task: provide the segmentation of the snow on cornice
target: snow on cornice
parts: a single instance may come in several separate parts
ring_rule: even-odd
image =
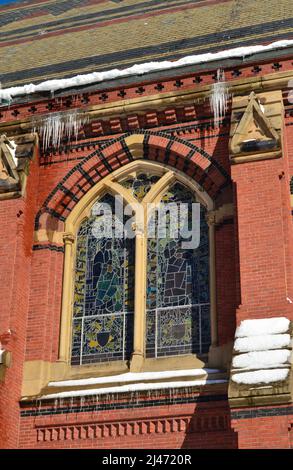
[[[79,390],[68,391],[60,392],[52,394],[44,395],[40,398],[46,400],[51,399],[80,397],[96,395],[96,396],[108,394],[121,393],[138,392],[152,390],[165,390],[181,388],[188,388],[192,387],[216,384],[223,384],[228,381],[223,379],[219,379],[209,380],[204,379],[202,380],[178,381],[167,382],[149,383],[141,383],[129,384],[118,386],[109,387],[93,389]]]
[[[130,372],[113,376],[102,377],[96,378],[78,379],[63,381],[49,382],[48,387],[60,387],[83,386],[87,385],[116,383],[135,382],[146,380],[167,379],[178,377],[204,376],[210,373],[216,373],[221,372],[217,369],[187,369],[185,370],[164,371],[154,372],[148,372],[132,373]]]
[[[63,89],[82,86],[119,78],[136,75],[142,75],[147,73],[178,68],[178,67],[187,66],[210,62],[214,61],[240,57],[244,57],[258,53],[287,48],[293,45],[293,40],[280,40],[267,45],[244,46],[214,53],[208,53],[196,55],[190,55],[175,61],[147,62],[142,64],[137,64],[128,68],[122,69],[114,69],[102,72],[95,72],[87,74],[79,75],[70,78],[47,80],[36,85],[32,83],[22,86],[8,88],[0,90],[0,99],[7,100],[12,100],[13,97],[47,91],[52,92]]]

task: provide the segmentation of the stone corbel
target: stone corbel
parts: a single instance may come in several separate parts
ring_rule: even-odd
[[[222,224],[224,220],[233,218],[234,214],[234,207],[233,203],[227,203],[214,210],[208,211],[206,214],[206,221],[209,226],[214,226]]]
[[[278,158],[282,155],[283,104],[282,95],[281,91],[275,91],[273,92],[261,93],[256,96],[254,92],[245,97],[241,96],[234,96],[232,100],[231,122],[229,147],[230,153],[230,159],[232,163],[244,163],[250,161]]]
[[[20,197],[24,195],[27,177],[29,172],[29,164],[33,157],[35,152],[34,152],[37,141],[37,134],[28,134],[9,137],[9,139],[4,133],[0,137],[0,200]]]

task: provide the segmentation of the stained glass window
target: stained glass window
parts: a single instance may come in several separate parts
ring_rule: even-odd
[[[156,183],[160,178],[159,176],[155,175],[144,174],[140,174],[135,177],[131,177],[121,182],[121,185],[128,189],[130,189],[133,195],[138,201],[142,201],[154,183]]]
[[[126,226],[131,227],[130,221],[123,211],[116,213],[116,201],[110,194],[106,194],[93,205],[90,216],[81,223],[77,236],[76,247],[73,311],[72,364],[77,365],[119,360],[129,360],[133,351],[134,317],[144,312],[134,312],[134,287],[135,277],[142,276],[141,267],[145,263],[138,263],[135,267],[135,241],[133,237],[118,236],[114,233],[118,225],[122,231]],[[171,210],[165,214],[165,231],[162,236],[158,213],[154,212],[145,231],[148,236],[147,245],[146,339],[146,357],[161,357],[197,353],[207,353],[210,345],[210,303],[209,280],[209,232],[205,217],[206,213],[205,207],[197,203],[200,226],[200,238],[196,247],[188,248],[181,243],[192,239],[192,234],[186,240],[180,231],[182,211],[180,203],[185,205],[189,229],[192,227],[192,204],[197,202],[195,194],[182,184],[176,181],[161,197],[161,203],[167,203],[179,207],[179,217],[175,217]],[[161,178],[156,175],[134,173],[119,183],[129,190],[138,201],[142,201],[148,192]],[[101,203],[107,203],[110,210],[110,219],[104,231],[98,233]]]
[[[182,248],[179,226],[177,235],[175,239],[170,232],[170,227],[174,228],[174,224],[179,223],[180,217],[174,220],[171,214],[166,218],[167,224],[166,237],[161,238],[158,234],[158,217],[156,213],[150,221],[149,227],[155,225],[156,231],[154,238],[148,238],[147,273],[147,318],[146,353],[147,357],[157,357],[191,353],[207,353],[210,342],[210,311],[209,288],[209,247],[208,228],[205,218],[205,208],[200,206],[200,243],[196,249]],[[196,201],[193,194],[181,184],[177,183],[163,195],[162,202],[169,203],[187,203],[188,210],[187,215],[190,222],[191,215],[191,204]]]
[[[115,222],[119,224],[125,223],[125,216],[122,215],[122,220],[117,220],[118,215],[114,212],[114,198],[110,195],[106,195],[93,206],[91,216],[81,224],[77,237],[76,259],[75,266],[75,282],[73,312],[72,364],[83,364],[95,362],[121,360],[129,359],[132,350],[133,338],[133,308],[134,286],[134,240],[127,238],[118,238],[113,236],[97,237],[96,228],[99,218],[97,207],[101,202],[106,203],[111,207],[112,213],[111,218],[114,230]]]

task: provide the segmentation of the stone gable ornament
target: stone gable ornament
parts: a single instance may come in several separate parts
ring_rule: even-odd
[[[17,159],[15,156],[15,152],[16,146],[13,141],[11,141],[7,138],[5,134],[0,135],[0,194],[18,190],[20,187],[19,175],[17,171]]]
[[[38,142],[37,134],[33,133],[29,134],[23,134],[8,138],[5,134],[0,135],[0,200],[20,197],[24,195],[26,184],[27,176],[29,172],[29,164],[34,155],[35,146]]]
[[[277,158],[281,156],[282,104],[281,97],[276,96],[278,93],[265,93],[261,95],[265,105],[261,105],[260,98],[258,98],[253,91],[248,98],[239,97],[233,98],[232,107],[231,123],[230,142],[230,159],[235,163],[272,158]],[[245,100],[247,104],[244,111]]]

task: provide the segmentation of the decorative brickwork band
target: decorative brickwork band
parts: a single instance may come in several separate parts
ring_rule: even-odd
[[[137,159],[143,159],[160,162],[182,171],[197,182],[213,199],[230,183],[230,178],[226,171],[205,151],[189,142],[164,133],[141,130],[112,140],[100,150],[96,150],[74,167],[53,190],[46,199],[36,218],[36,229],[39,229],[41,216],[46,213],[59,220],[64,221],[78,202],[88,190],[110,173]]]
[[[128,436],[183,432],[208,432],[223,431],[229,429],[229,421],[227,416],[220,416],[193,418],[190,416],[181,416],[156,419],[149,419],[130,421],[111,422],[70,425],[67,424],[53,427],[41,426],[37,428],[37,442],[68,441],[86,439],[98,439]]]

